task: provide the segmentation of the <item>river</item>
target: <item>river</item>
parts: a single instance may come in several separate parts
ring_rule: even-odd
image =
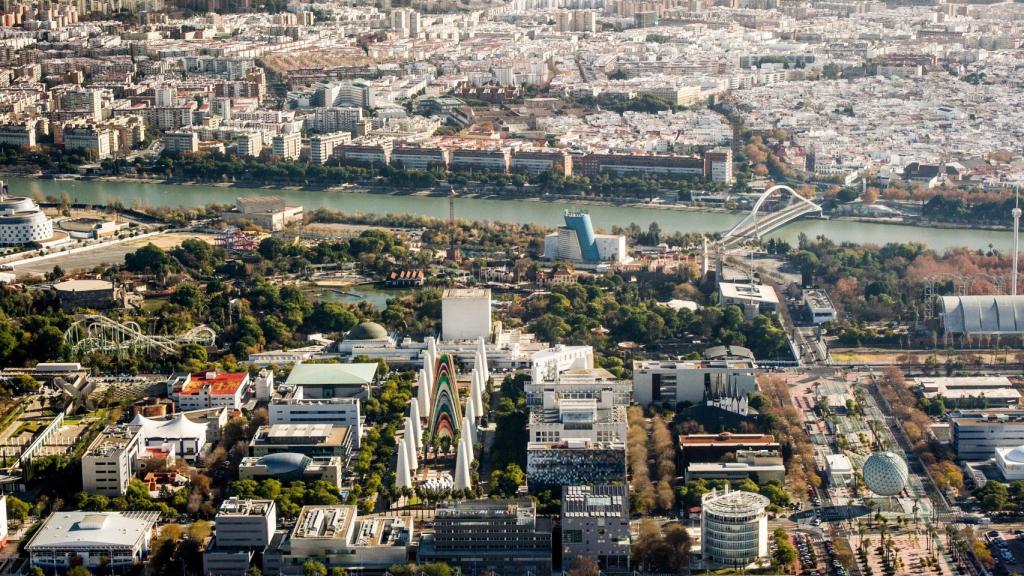
[[[4,176],[13,195],[59,197],[66,193],[75,203],[105,204],[118,200],[126,207],[196,207],[213,203],[233,204],[237,196],[279,196],[308,210],[323,208],[354,213],[407,213],[446,219],[448,215],[448,199],[444,197],[372,194],[355,191],[322,191],[251,189],[104,181],[44,180]],[[871,243],[878,244],[913,241],[920,242],[938,251],[964,246],[974,249],[987,249],[990,244],[1006,252],[1010,251],[1011,233],[1006,231],[949,229],[835,220],[800,220],[776,231],[772,236],[794,243],[801,232],[813,238],[822,234],[837,242]],[[666,232],[724,232],[741,218],[739,214],[674,210],[665,208],[586,205],[596,227],[607,229],[616,224],[622,227],[634,222],[645,229],[654,221]],[[461,219],[518,223],[534,223],[553,227],[562,223],[562,214],[565,209],[580,206],[565,202],[461,198],[456,201],[456,215]]]

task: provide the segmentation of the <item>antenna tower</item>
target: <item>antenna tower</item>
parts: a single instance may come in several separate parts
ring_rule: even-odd
[[[1013,242],[1011,288],[1011,295],[1016,297],[1018,288],[1018,271],[1019,249],[1019,237],[1020,219],[1022,214],[1022,210],[1019,206],[1019,185],[1016,192],[1015,208],[1012,211],[1013,223]]]

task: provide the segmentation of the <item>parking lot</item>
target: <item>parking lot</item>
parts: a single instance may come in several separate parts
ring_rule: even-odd
[[[1024,538],[1020,530],[1012,531],[991,529],[984,532],[984,537],[991,551],[998,568],[996,572],[1006,574],[1019,574],[1024,573]]]

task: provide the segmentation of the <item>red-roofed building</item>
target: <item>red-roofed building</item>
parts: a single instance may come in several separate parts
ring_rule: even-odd
[[[223,373],[211,371],[206,373],[190,374],[174,374],[168,382],[168,397],[175,401],[180,411],[195,410],[219,407],[226,407],[232,409],[239,409],[250,385],[249,373]]]

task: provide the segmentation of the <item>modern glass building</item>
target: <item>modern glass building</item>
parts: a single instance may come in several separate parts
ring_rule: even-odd
[[[702,557],[705,562],[725,566],[741,567],[749,565],[768,556],[768,529],[766,508],[770,503],[769,499],[759,494],[740,491],[730,491],[727,487],[725,491],[712,491],[702,497],[701,527],[702,531]]]

